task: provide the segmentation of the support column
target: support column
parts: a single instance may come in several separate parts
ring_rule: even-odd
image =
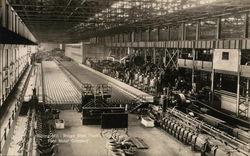
[[[237,79],[237,95],[236,110],[236,116],[239,117],[240,113],[240,77],[241,73],[240,69],[241,61],[241,51],[237,52],[239,53],[238,56],[239,54],[238,60],[238,64]]]
[[[0,9],[1,7],[0,14],[1,14],[0,18],[1,16],[0,21],[0,26],[1,26],[5,27],[6,25],[6,13],[5,9],[6,9],[5,5],[5,1],[4,0],[0,0]]]
[[[237,97],[236,110],[236,115],[238,118],[240,114],[239,113],[240,107],[239,109],[240,105],[240,72],[238,72],[237,77]]]
[[[5,47],[4,43],[2,46],[0,43],[0,108],[2,106],[3,102],[2,96],[3,92],[3,84],[2,86],[3,80],[3,59],[4,45]]]
[[[144,50],[144,59],[146,63],[147,60],[147,49],[142,49],[143,52]]]
[[[153,51],[153,63],[156,64],[156,48],[154,48]]]
[[[119,41],[120,35],[119,34],[115,34],[115,43],[118,43]]]
[[[123,32],[122,34],[119,34],[119,40],[120,44],[122,42],[124,42],[123,36]]]
[[[131,32],[130,41],[133,42],[135,41],[135,32],[133,32],[135,31]]]
[[[166,50],[164,50],[164,67],[166,67],[167,63],[166,65],[166,60],[167,54]]]
[[[211,78],[211,93],[212,93],[210,98],[209,98],[211,101],[212,106],[214,102],[214,79],[215,71],[216,70],[212,69]]]
[[[85,51],[84,44],[83,40],[81,43],[82,57],[82,63],[86,63],[86,59],[87,53],[86,55],[87,51]]]
[[[196,54],[195,49],[192,49],[193,60],[192,73],[192,85],[194,83],[195,73],[195,60]]]
[[[248,38],[249,36],[248,32],[249,22],[250,18],[249,20],[249,13],[245,13],[245,19],[244,32],[244,38]]]
[[[171,38],[171,28],[172,27],[168,26],[168,39],[170,42]]]
[[[140,37],[139,41],[142,41],[142,30],[140,30]]]
[[[200,19],[197,23],[196,28],[196,40],[199,40],[200,38]]]
[[[180,58],[180,53],[181,53],[183,52],[178,49],[177,52],[177,56],[176,60],[177,58],[176,63],[177,61],[176,66],[176,70],[180,70],[179,69],[178,59]]]
[[[212,92],[211,97],[210,99],[211,101],[212,106],[214,102],[214,83],[215,71],[213,67],[213,61],[212,62],[212,66],[211,79],[211,94]],[[212,55],[212,60],[213,60],[213,56],[215,55]],[[214,54],[214,52],[211,53]]]
[[[157,27],[156,32],[157,30],[156,35],[156,40],[158,43],[159,39],[159,35],[160,31],[159,33],[159,27]]]
[[[217,40],[221,38],[221,19],[220,16],[217,20],[217,24],[216,37]]]
[[[124,49],[123,48],[119,48],[119,60],[123,59],[122,58],[122,54]]]
[[[3,3],[3,0],[0,0],[0,9],[1,7],[0,12],[1,17],[0,15],[1,18],[0,19],[0,26],[4,26],[5,16],[5,7]],[[1,47],[0,46],[0,48],[1,48]]]
[[[13,54],[16,47],[16,45],[13,45],[11,50],[10,53],[10,62],[9,66],[10,70],[10,73],[12,73],[12,75],[10,75],[10,86],[9,90],[12,90],[13,84],[14,83],[13,80],[13,62],[12,64],[13,60]],[[27,55],[28,56],[28,53],[27,51]],[[29,58],[27,57],[27,59]]]
[[[7,58],[8,56],[7,60],[8,58],[8,63],[7,61],[8,65],[7,63],[8,68],[7,72],[8,70],[8,75],[7,79],[8,79],[6,87],[8,88],[7,91],[6,97],[7,96],[8,96],[10,92],[11,79],[10,72],[11,69],[10,68],[11,55],[13,47],[13,46],[12,44],[8,50]],[[26,53],[27,55],[27,51],[26,49]],[[25,58],[23,59],[26,59],[26,55]],[[27,50],[27,45],[26,48]],[[26,65],[26,62],[25,63]]]
[[[250,79],[248,78],[247,77],[247,82],[246,95],[246,99],[245,106],[247,107],[246,114],[247,112],[246,117],[248,117],[249,112],[248,114],[249,110],[249,89]]]
[[[112,44],[117,42],[115,42],[115,35],[112,35],[111,38],[112,43],[111,41]]]
[[[185,23],[181,23],[181,40],[185,40]]]
[[[150,35],[151,29],[149,27],[148,29],[147,42],[151,41],[151,36]]]

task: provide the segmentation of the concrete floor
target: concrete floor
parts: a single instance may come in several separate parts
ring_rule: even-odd
[[[58,156],[63,156],[67,155],[74,156],[107,156],[105,148],[106,138],[110,135],[106,134],[102,138],[100,126],[83,126],[81,123],[81,114],[75,111],[71,110],[65,110],[60,113],[60,118],[65,120],[65,126],[66,126],[64,130],[57,130],[57,135],[59,138],[59,145],[58,149],[59,151]],[[129,115],[129,127],[128,132],[130,137],[139,137],[143,139],[145,143],[149,145],[149,149],[145,150],[141,150],[136,153],[136,156],[189,156],[198,156],[201,154],[191,151],[191,147],[184,145],[173,137],[162,130],[157,128],[146,128],[139,124],[141,123],[137,120],[135,115]]]

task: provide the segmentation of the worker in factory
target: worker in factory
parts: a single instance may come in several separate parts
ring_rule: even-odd
[[[143,83],[144,74],[142,72],[139,76],[139,84],[138,85],[139,89],[142,87]]]
[[[143,79],[143,90],[147,92],[148,91],[149,81],[149,74],[146,74],[144,78]]]
[[[150,92],[151,94],[155,94],[157,89],[157,78],[155,75],[150,81],[150,85],[149,86]]]
[[[139,78],[140,71],[136,71],[138,72],[135,72],[133,84],[136,88],[137,87]]]

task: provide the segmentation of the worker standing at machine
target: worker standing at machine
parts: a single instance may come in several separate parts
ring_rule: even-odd
[[[133,85],[132,84],[134,80],[135,75],[135,71],[132,69],[131,71],[130,69],[129,80],[129,85]]]
[[[143,88],[147,93],[149,86],[149,74],[148,74],[144,77],[143,82],[143,84],[144,88]]]
[[[125,82],[128,84],[129,83],[130,73],[129,69],[127,69],[125,73]]]
[[[143,82],[144,74],[140,74],[139,77],[139,81],[138,85],[139,89],[141,89],[143,84]]]
[[[165,87],[164,89],[163,87],[163,93],[160,98],[159,103],[161,107],[162,105],[162,109],[163,113],[166,112],[166,109],[169,105],[169,98],[170,94],[168,93],[170,93],[170,89]]]
[[[157,79],[155,75],[150,81],[150,85],[149,89],[151,94],[155,94],[157,90]]]
[[[134,78],[133,84],[136,88],[138,84],[139,76],[140,72],[139,71],[135,73]]]

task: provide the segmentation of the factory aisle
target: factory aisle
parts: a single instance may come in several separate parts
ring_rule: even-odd
[[[60,117],[65,120],[65,129],[61,130],[57,130],[57,135],[59,138],[59,151],[58,156],[63,156],[67,155],[74,156],[80,156],[84,155],[89,156],[107,156],[107,152],[105,148],[106,140],[107,135],[102,137],[101,134],[101,127],[98,125],[91,125],[83,126],[81,123],[81,114],[76,112],[72,110],[65,110],[61,112]],[[167,156],[165,155],[174,156],[197,156],[201,155],[197,152],[191,151],[191,147],[183,144],[170,135],[163,131],[157,128],[146,128],[142,126],[138,120],[135,115],[129,114],[129,125],[128,132],[129,136],[134,137],[138,137],[143,139],[145,143],[149,145],[149,149],[145,150],[139,150],[135,156]]]
[[[101,132],[100,127],[100,125],[89,125],[83,126],[82,124],[81,117],[81,113],[71,110],[64,110],[66,111],[61,111],[60,116],[60,118],[65,120],[65,129],[56,131],[56,136],[58,136],[59,140],[58,139],[59,143],[58,152],[59,150],[58,156],[66,156],[64,155],[73,156],[106,156],[105,147],[105,139],[101,137],[100,132]]]

